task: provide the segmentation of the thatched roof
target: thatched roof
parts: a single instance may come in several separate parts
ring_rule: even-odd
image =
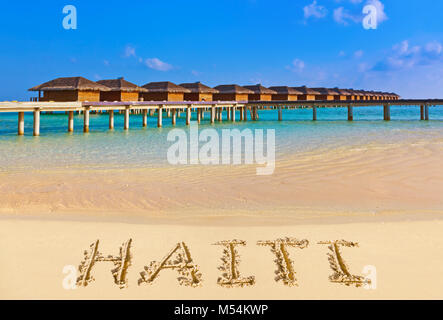
[[[362,90],[353,90],[356,94],[357,95],[361,96],[365,96],[366,95],[366,91]]]
[[[254,92],[254,94],[273,94],[277,94],[277,92],[273,90],[269,89],[265,87],[260,84],[256,84],[258,85],[246,86],[242,86],[245,88],[250,90]]]
[[[353,95],[345,90],[341,89],[340,89],[336,87],[337,88],[333,88],[329,89],[332,90],[336,92],[340,95],[344,96],[348,96]]]
[[[255,93],[253,91],[235,84],[231,84],[233,85],[221,85],[214,87],[220,92],[218,93],[229,94],[251,94]]]
[[[112,90],[105,86],[89,80],[85,78],[81,77],[61,77],[63,78],[58,78],[29,89],[29,91],[73,91],[77,90],[86,91],[108,91]]]
[[[135,92],[146,92],[147,90],[127,81],[123,78],[117,78],[119,79],[101,80],[96,82],[107,87],[111,89],[111,91]]]
[[[297,95],[301,95],[304,93],[294,88],[289,87],[285,86],[275,86],[273,87],[269,87],[269,89],[270,89],[277,92],[277,94],[288,94]]]
[[[146,89],[148,90],[146,91],[152,93],[156,92],[179,93],[190,93],[191,91],[186,88],[177,85],[171,82],[153,82],[143,85],[142,87]]]
[[[314,90],[320,93],[318,94],[320,95],[325,95],[334,96],[339,95],[339,93],[333,90],[326,88],[323,87],[319,88],[311,88]]]
[[[316,95],[320,94],[319,92],[305,86],[301,86],[303,87],[292,87],[295,89],[301,92],[303,93],[301,94],[308,95]]]
[[[352,89],[345,89],[343,90],[349,93],[354,96],[361,96],[365,95],[358,90],[355,90],[351,88]]]
[[[212,94],[219,93],[219,91],[203,84],[199,82],[194,82],[196,83],[183,83],[179,85],[191,91],[189,92],[195,93]]]

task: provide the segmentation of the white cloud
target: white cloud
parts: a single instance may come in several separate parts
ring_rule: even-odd
[[[291,65],[286,67],[289,71],[290,70],[294,72],[302,72],[304,70],[305,66],[305,62],[299,59],[294,59]]]
[[[132,57],[136,57],[136,49],[133,47],[129,45],[128,44],[125,48],[125,51],[124,56],[127,58]]]
[[[335,9],[333,13],[333,20],[339,24],[348,25],[350,21],[356,23],[361,22],[362,18],[360,15],[356,15],[352,14],[347,10],[343,7],[338,7],[340,8]]]
[[[411,46],[409,41],[405,40],[393,46],[390,54],[384,59],[375,64],[372,70],[379,71],[387,71],[405,69],[409,69],[418,66],[430,65],[443,62],[443,45],[437,41],[430,42],[422,46],[419,45]]]
[[[373,5],[377,10],[377,23],[379,24],[388,19],[387,15],[385,12],[384,8],[384,4],[379,0],[368,0],[366,4],[367,5]]]
[[[318,5],[316,0],[314,0],[312,4],[308,5],[307,5],[303,8],[304,16],[305,19],[309,19],[311,17],[318,18],[322,18],[326,16],[327,14],[327,10],[324,6]]]
[[[168,71],[172,69],[173,67],[173,66],[165,62],[164,62],[157,58],[149,58],[145,60],[146,67],[147,66],[152,69],[160,71]]]
[[[426,43],[425,50],[426,52],[432,54],[439,55],[442,53],[443,49],[443,48],[442,44],[436,41],[434,41],[427,44]]]
[[[355,52],[354,55],[355,58],[360,58],[364,55],[364,51],[363,50],[359,50]]]

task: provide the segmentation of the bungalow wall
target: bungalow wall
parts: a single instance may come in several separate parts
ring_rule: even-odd
[[[139,101],[139,92],[127,92],[123,91],[122,93],[121,91],[121,101]]]
[[[334,100],[334,96],[332,95],[316,95],[315,98],[315,100],[322,101],[332,101]]]
[[[77,101],[78,99],[78,92],[73,90],[69,91],[43,91],[43,97],[40,98],[40,101],[44,102],[48,102],[52,101],[57,102],[62,102]]]
[[[248,96],[248,100],[251,101],[271,101],[272,99],[272,95],[270,94],[249,94]]]
[[[100,101],[100,91],[87,91],[69,90],[63,91],[65,90],[58,90],[56,91],[43,91],[43,96],[39,101],[51,102],[49,101],[60,102],[86,101],[92,102],[96,102]]]
[[[213,100],[216,101],[248,101],[248,94],[221,93],[218,93],[213,95]]]
[[[117,101],[138,101],[139,99],[139,93],[137,92],[107,91],[108,92],[104,91],[100,93],[100,101],[110,101],[108,102]]]
[[[298,96],[298,100],[303,101],[310,101],[315,100],[315,95],[303,94]]]
[[[100,92],[98,91],[78,91],[78,101],[98,102],[100,101]]]
[[[275,101],[297,101],[298,99],[298,95],[292,94],[276,94],[272,95],[272,100]]]
[[[184,101],[184,93],[177,93],[157,92],[153,92],[151,93],[140,93],[140,97],[143,98],[143,101]]]
[[[184,96],[184,100],[187,101],[213,101],[213,94],[211,93],[185,93]]]

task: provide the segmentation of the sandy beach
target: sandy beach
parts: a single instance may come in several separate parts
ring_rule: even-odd
[[[114,223],[29,221],[3,220],[0,236],[2,247],[0,251],[2,280],[0,284],[0,298],[5,299],[213,299],[442,299],[443,278],[440,274],[443,258],[442,221],[344,224],[271,227],[208,227],[149,225]],[[115,266],[109,262],[97,262],[90,273],[96,279],[85,287],[80,287],[74,290],[64,290],[63,281],[69,274],[62,273],[66,266],[78,267],[83,259],[83,250],[89,250],[90,244],[99,239],[99,250],[105,254],[117,255],[120,245],[131,238],[132,263],[127,272],[128,287],[121,290],[114,282],[111,271]],[[202,275],[201,286],[196,288],[181,285],[177,279],[180,275],[174,269],[163,270],[152,284],[138,284],[140,274],[151,261],[159,261],[179,242],[185,242],[195,263]],[[328,247],[317,242],[341,239],[358,242],[359,248],[343,248],[342,254],[352,274],[361,275],[365,266],[374,266],[376,271],[376,289],[372,290],[330,282],[328,278],[333,272],[328,263]],[[309,240],[309,245],[306,249],[288,248],[299,285],[290,287],[274,280],[277,267],[275,256],[268,247],[257,246],[257,241],[274,240],[283,237],[292,237]],[[224,247],[212,245],[218,241],[233,239],[245,240],[247,245],[238,247],[240,259],[239,270],[242,277],[255,276],[255,285],[241,288],[225,288],[216,283],[222,272],[217,269],[221,264]]]
[[[443,152],[441,141],[429,143],[402,145],[380,145],[312,152],[278,162],[275,174],[267,177],[255,176],[255,167],[171,167],[159,169],[97,170],[48,170],[23,173],[17,172],[2,173],[0,188],[1,218],[0,247],[2,280],[0,286],[0,298],[61,299],[133,299],[376,299],[441,299],[443,280],[438,274],[443,263],[441,230],[443,226],[443,171],[441,167]],[[111,271],[113,263],[96,263],[92,272],[95,280],[86,287],[69,290],[63,289],[63,267],[71,265],[78,269],[84,253],[95,240],[100,240],[99,249],[105,255],[118,253],[118,247],[131,238],[132,263],[127,272],[128,287],[122,290],[114,284]],[[163,270],[152,284],[136,284],[145,265],[162,259],[177,243],[185,243],[203,278],[200,288],[191,288],[180,285],[175,270]],[[333,273],[328,263],[328,246],[318,242],[337,240],[357,242],[359,247],[342,247],[342,254],[352,275],[362,275],[364,266],[376,266],[376,290],[370,290],[331,282],[328,277]],[[241,276],[255,276],[255,285],[241,288],[226,288],[217,284],[223,247],[214,245],[218,240],[246,240],[246,246],[238,246]],[[276,268],[275,256],[268,247],[257,246],[257,242],[280,239],[287,237],[310,241],[306,248],[288,248],[299,286],[291,287],[274,280]]]
[[[443,199],[440,194],[443,189],[443,171],[440,164],[443,154],[443,141],[435,139],[426,143],[388,145],[368,145],[338,148],[326,151],[321,150],[287,157],[276,162],[275,174],[268,176],[256,176],[256,166],[172,166],[148,169],[119,169],[101,170],[84,168],[50,169],[0,173],[0,211],[3,217],[27,216],[44,218],[97,219],[101,221],[139,222],[144,223],[176,221],[194,224],[210,222],[217,218],[225,219],[243,217],[251,224],[261,223],[267,219],[272,223],[301,223],[321,221],[332,222],[327,218],[348,216],[352,218],[411,214],[421,218],[443,213]]]

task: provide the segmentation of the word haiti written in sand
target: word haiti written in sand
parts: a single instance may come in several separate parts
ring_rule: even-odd
[[[133,257],[131,253],[132,239],[130,239],[119,248],[119,254],[104,256],[99,250],[99,239],[91,244],[89,250],[84,251],[84,258],[78,268],[78,272],[65,268],[64,272],[72,271],[65,278],[62,285],[67,289],[73,289],[77,287],[86,287],[94,281],[93,272],[94,266],[100,262],[108,262],[113,263],[114,267],[111,271],[116,285],[122,289],[128,287],[128,272]],[[163,271],[169,269],[178,273],[177,279],[180,285],[191,287],[201,287],[203,280],[202,274],[192,258],[190,249],[183,241],[175,245],[172,249],[162,260],[149,262],[139,274],[138,285],[153,284]],[[374,278],[361,276],[352,274],[342,255],[341,248],[345,247],[349,248],[358,247],[358,243],[341,240],[318,242],[318,245],[328,245],[328,251],[327,256],[330,268],[333,272],[329,277],[330,282],[348,286],[363,287],[370,289],[374,289],[371,285]],[[277,267],[275,281],[281,282],[286,286],[298,286],[294,262],[291,258],[288,250],[292,248],[305,249],[309,247],[309,241],[305,239],[299,240],[292,238],[283,238],[278,240],[258,241],[257,245],[270,248],[275,257],[275,262]],[[213,243],[224,248],[219,269],[221,274],[217,281],[218,285],[228,288],[252,286],[255,284],[255,276],[243,277],[240,272],[240,256],[237,248],[246,245],[246,241],[238,240],[229,240]]]

